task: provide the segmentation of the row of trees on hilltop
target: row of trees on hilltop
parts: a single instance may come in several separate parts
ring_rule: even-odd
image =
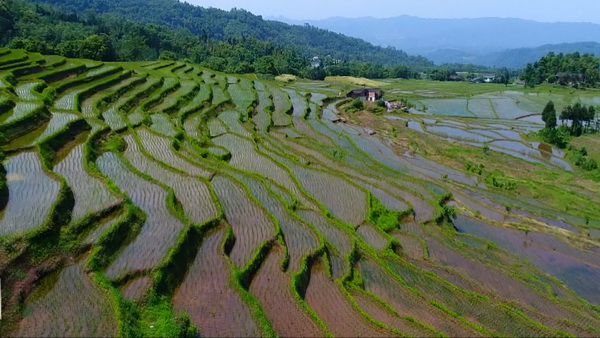
[[[551,52],[532,64],[527,65],[521,78],[525,81],[526,86],[533,87],[545,82],[553,84],[567,85],[575,87],[592,87],[597,85],[600,81],[600,59],[591,54],[581,54],[577,52],[568,54],[556,54]]]

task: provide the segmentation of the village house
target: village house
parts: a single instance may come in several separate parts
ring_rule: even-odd
[[[346,96],[350,98],[357,98],[366,101],[374,102],[382,98],[383,94],[382,90],[377,88],[365,88],[361,89],[356,89],[349,92]]]
[[[481,77],[483,78],[483,82],[487,83],[491,83],[494,82],[496,77],[495,74],[482,74]]]
[[[318,56],[314,56],[316,57],[313,57],[310,63],[311,63],[311,67],[316,68],[320,67],[322,63]]]

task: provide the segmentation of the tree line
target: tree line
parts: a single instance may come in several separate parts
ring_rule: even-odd
[[[531,87],[544,83],[557,84],[565,86],[571,86],[576,88],[583,87],[595,87],[600,81],[600,59],[591,54],[581,54],[577,52],[565,54],[561,53],[557,54],[551,52],[534,63],[528,63],[521,78],[525,82],[526,86]]]
[[[585,133],[598,131],[594,123],[599,122],[596,109],[592,106],[586,106],[578,102],[573,105],[569,105],[562,110],[558,118],[556,110],[553,102],[549,100],[542,113],[542,118],[546,127],[540,130],[539,134],[545,142],[552,144],[564,149],[568,147],[572,151],[572,160],[576,166],[580,167],[584,170],[589,171],[596,170],[598,166],[597,162],[593,159],[588,157],[587,148],[576,149],[568,144],[572,137],[578,137]],[[558,119],[562,121],[558,127]]]

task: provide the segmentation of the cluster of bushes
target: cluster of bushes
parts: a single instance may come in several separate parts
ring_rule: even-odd
[[[577,88],[584,86],[596,86],[600,79],[600,74],[599,70],[600,64],[600,59],[591,54],[581,54],[577,52],[569,54],[556,54],[551,52],[532,64],[527,64],[524,73],[520,78],[525,81],[526,86],[533,87],[544,82],[566,86],[567,85]]]
[[[486,179],[486,183],[490,184],[495,187],[498,188],[510,191],[514,190],[517,188],[517,184],[515,181],[507,179],[500,179],[494,176],[491,176]]]
[[[588,153],[585,147],[578,149],[571,147],[574,152],[572,156],[572,160],[575,164],[577,166],[581,168],[586,171],[590,171],[598,169],[598,164],[596,160],[588,157]]]
[[[483,170],[485,166],[482,164],[475,164],[469,161],[466,164],[466,169],[467,171],[478,175],[481,176],[483,172]]]
[[[565,149],[570,141],[571,137],[566,126],[561,126],[557,128],[544,128],[538,132],[539,135],[544,142],[554,145],[561,149]]]
[[[398,228],[400,220],[401,214],[400,212],[392,211],[388,210],[379,200],[372,195],[370,196],[369,220],[375,224],[379,228],[386,232],[393,230]]]

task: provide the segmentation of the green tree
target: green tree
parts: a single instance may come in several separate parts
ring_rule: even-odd
[[[545,127],[549,129],[552,129],[556,127],[557,123],[557,119],[555,107],[553,101],[549,101],[545,107],[542,113],[542,119],[545,123]]]
[[[94,34],[85,39],[81,44],[80,49],[79,57],[97,60],[108,61],[112,61],[116,58],[114,49],[110,40],[109,36],[105,34],[100,34],[98,35]]]
[[[13,30],[14,26],[14,14],[10,12],[6,0],[0,0],[0,37],[7,36],[9,32]]]
[[[502,68],[500,72],[501,78],[501,83],[505,84],[505,86],[507,86],[509,82],[510,78],[510,74],[507,68],[505,67],[503,68]]]

